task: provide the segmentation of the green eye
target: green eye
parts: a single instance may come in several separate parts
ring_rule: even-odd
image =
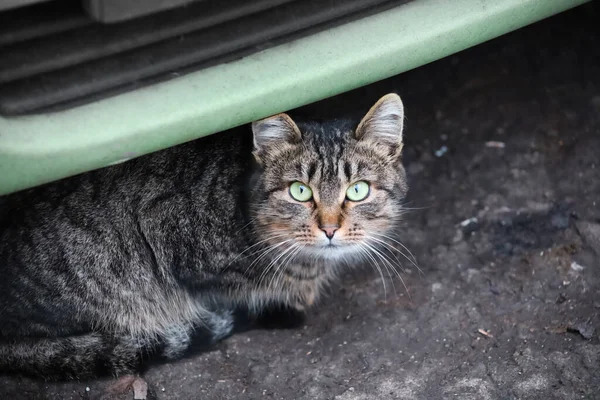
[[[346,193],[346,197],[351,201],[357,202],[365,199],[369,196],[370,192],[370,188],[368,183],[363,181],[359,181],[354,183],[347,189]]]
[[[296,181],[291,184],[289,190],[290,196],[294,199],[301,202],[306,202],[312,198],[312,191],[310,187],[300,182]]]

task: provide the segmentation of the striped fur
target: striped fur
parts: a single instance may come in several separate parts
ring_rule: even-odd
[[[396,94],[382,98],[359,125],[344,121],[297,124],[284,114],[253,123],[253,135],[230,131],[152,154],[127,162],[0,198],[0,370],[23,372],[46,378],[84,378],[104,373],[122,375],[134,372],[152,355],[176,358],[186,350],[193,335],[207,331],[209,343],[228,336],[234,327],[236,310],[243,309],[256,316],[268,308],[285,306],[299,311],[314,303],[328,282],[336,275],[337,266],[361,256],[369,234],[389,232],[401,215],[401,202],[407,190],[401,159],[403,108]],[[359,180],[371,183],[371,195],[361,203],[348,202],[344,194],[349,185]],[[311,187],[315,198],[302,204],[290,197],[289,184],[300,180]],[[339,228],[330,241],[319,227],[325,220],[339,223]]]

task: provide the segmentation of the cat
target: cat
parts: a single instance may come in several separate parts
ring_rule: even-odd
[[[347,121],[295,123],[286,113],[254,122],[245,136],[231,130],[115,165],[0,198],[0,370],[29,374],[48,379],[84,379],[106,374],[121,376],[135,374],[150,353],[175,360],[187,350],[195,333],[205,331],[210,344],[232,334],[237,310],[248,310],[252,316],[279,307],[301,311],[312,305],[344,265],[351,265],[385,242],[385,235],[397,226],[407,188],[402,160],[404,108],[399,96],[392,93],[381,98],[357,125]]]

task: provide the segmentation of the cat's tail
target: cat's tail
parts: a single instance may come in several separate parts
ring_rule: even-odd
[[[84,334],[85,335],[54,338],[21,338],[14,340],[0,339],[0,371],[21,373],[49,380],[78,379],[86,379],[109,374],[116,376],[128,375],[134,373],[140,366],[142,353],[144,346],[139,341],[128,338],[113,338],[96,333]]]

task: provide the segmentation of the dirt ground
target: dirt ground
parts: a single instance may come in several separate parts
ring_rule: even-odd
[[[403,242],[417,258],[422,274],[407,261],[403,277],[410,296],[398,280],[384,282],[376,273],[354,273],[332,290],[330,297],[311,312],[302,327],[294,329],[254,330],[234,335],[209,352],[152,368],[144,375],[157,399],[304,399],[308,400],[423,399],[600,399],[600,47],[599,8],[597,4],[584,6],[408,73],[292,112],[292,116],[334,116],[363,113],[379,96],[395,90],[404,98],[407,116],[405,162],[411,187],[408,206],[414,208],[407,216],[401,234]],[[19,378],[0,377],[1,399],[93,399],[101,393],[108,381],[50,384]]]

